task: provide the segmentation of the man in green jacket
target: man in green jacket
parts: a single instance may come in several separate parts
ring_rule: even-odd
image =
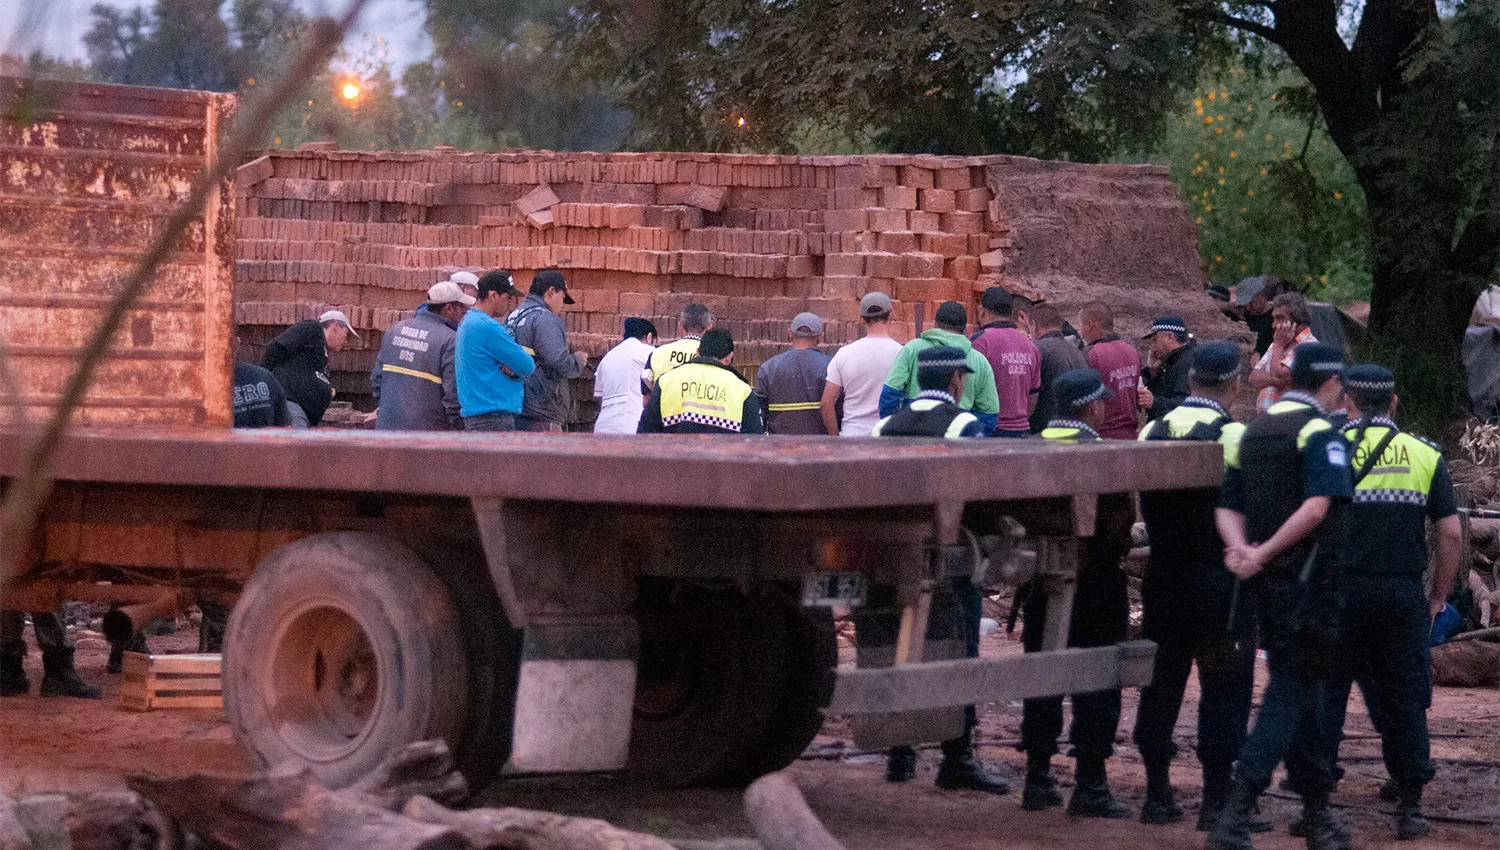
[[[993,436],[998,419],[999,405],[993,368],[985,357],[974,350],[965,334],[968,313],[960,303],[950,301],[942,304],[935,314],[936,327],[923,333],[903,347],[887,377],[881,394],[879,411],[882,418],[892,415],[909,400],[916,398],[921,389],[917,380],[917,354],[933,346],[948,346],[962,350],[971,373],[965,382],[962,395],[957,401],[961,408],[972,413],[979,419],[985,436]]]

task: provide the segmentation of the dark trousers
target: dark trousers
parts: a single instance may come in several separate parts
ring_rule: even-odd
[[[492,412],[463,417],[464,431],[469,432],[509,432],[517,430],[515,414],[503,412]]]
[[[1426,712],[1431,705],[1432,683],[1429,616],[1425,588],[1420,576],[1372,575],[1350,575],[1344,583],[1345,602],[1340,656],[1348,662],[1334,667],[1329,684],[1324,742],[1330,747],[1328,759],[1335,765],[1352,684],[1358,682],[1370,718],[1381,738],[1383,760],[1391,778],[1404,787],[1418,787],[1431,781],[1433,774]],[[1309,758],[1300,744],[1295,755],[1300,761]]]
[[[1125,639],[1129,612],[1126,575],[1118,568],[1123,551],[1118,540],[1108,541],[1098,537],[1080,543],[1080,565],[1067,646],[1081,648],[1113,645]],[[1073,717],[1070,739],[1080,763],[1101,763],[1113,753],[1113,744],[1121,712],[1121,693],[1119,689],[1072,695]],[[1024,700],[1020,748],[1028,753],[1029,760],[1043,761],[1058,753],[1063,724],[1062,696]],[[1048,601],[1038,588],[1032,588],[1023,607],[1024,622],[1023,645],[1026,652],[1041,651]]]
[[[32,619],[34,636],[39,648],[67,648],[73,646],[67,637],[62,612],[32,612]],[[11,648],[13,652],[17,644],[23,654],[25,650],[23,637],[24,625],[24,612],[0,611],[0,648]]]
[[[1133,738],[1148,768],[1165,769],[1177,751],[1173,735],[1192,666],[1196,661],[1201,692],[1197,723],[1197,754],[1205,776],[1226,783],[1245,739],[1252,701],[1255,653],[1254,627],[1247,609],[1234,590],[1234,580],[1220,562],[1197,564],[1170,576],[1152,572],[1156,566],[1149,567],[1143,590],[1143,637],[1157,643],[1152,683],[1142,690]],[[1229,614],[1232,602],[1238,610]]]
[[[516,430],[520,431],[540,433],[562,433],[564,428],[562,423],[520,415],[515,416]]]
[[[1334,655],[1329,649],[1326,629],[1313,629],[1300,620],[1302,592],[1295,581],[1279,579],[1260,579],[1254,583],[1263,639],[1268,654],[1270,674],[1259,715],[1241,751],[1237,769],[1240,779],[1258,793],[1268,787],[1277,764],[1286,759],[1291,784],[1306,798],[1325,798],[1334,785],[1332,746],[1328,743],[1330,678]]]

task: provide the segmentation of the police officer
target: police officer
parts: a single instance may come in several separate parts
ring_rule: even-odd
[[[1430,625],[1454,584],[1460,558],[1461,530],[1453,484],[1439,447],[1422,438],[1400,431],[1393,418],[1398,402],[1393,373],[1377,364],[1350,367],[1343,379],[1351,420],[1345,434],[1352,448],[1352,468],[1355,486],[1350,512],[1344,587],[1345,608],[1342,655],[1355,663],[1338,667],[1331,687],[1328,729],[1335,759],[1352,681],[1357,681],[1381,737],[1387,768],[1398,790],[1397,840],[1413,840],[1427,835],[1431,827],[1420,812],[1423,786],[1433,778],[1426,713],[1431,701]],[[1430,518],[1438,527],[1438,557],[1432,587],[1424,587],[1422,579],[1428,562],[1426,523]]]
[[[638,433],[764,434],[763,413],[750,385],[731,365],[735,346],[728,330],[712,329],[703,334],[695,357],[671,371],[671,380],[660,380],[653,389],[640,423]]]
[[[971,371],[966,352],[956,347],[934,346],[917,353],[918,396],[910,404],[878,422],[873,431],[874,436],[897,437],[982,438],[984,429],[978,417],[958,406],[957,399],[962,397],[964,383]],[[1008,793],[1009,781],[991,772],[975,757],[971,732],[977,725],[977,712],[973,705],[966,707],[965,730],[960,736],[941,743],[943,756],[936,778],[936,786],[946,789],[968,789],[997,794]],[[932,611],[955,613],[960,619],[967,657],[978,657],[982,591],[967,577],[954,578],[942,598],[935,594]],[[876,633],[894,642],[900,619],[889,615],[897,601],[889,585],[872,587],[870,601],[861,611],[856,626],[865,645],[879,643]],[[910,746],[893,747],[887,761],[887,781],[907,781],[915,775],[916,753]],[[948,638],[949,619],[937,615],[930,623],[927,639]]]
[[[1333,778],[1326,742],[1326,694],[1337,638],[1341,558],[1349,501],[1353,492],[1347,443],[1323,416],[1341,401],[1342,354],[1336,346],[1309,342],[1296,348],[1290,370],[1290,389],[1243,433],[1239,451],[1226,456],[1227,469],[1216,523],[1226,547],[1226,567],[1251,587],[1259,613],[1261,641],[1269,656],[1270,677],[1256,723],[1242,747],[1230,796],[1207,841],[1208,850],[1251,850],[1250,827],[1257,796],[1269,785],[1274,770],[1298,737],[1311,755],[1293,780],[1302,797],[1308,850],[1348,850],[1351,836],[1327,806]]]
[[[1169,765],[1177,750],[1172,738],[1190,671],[1196,661],[1201,692],[1197,722],[1197,754],[1203,770],[1203,800],[1196,828],[1203,832],[1213,825],[1228,798],[1234,761],[1244,741],[1252,702],[1255,636],[1246,596],[1235,592],[1235,578],[1225,570],[1223,544],[1214,524],[1218,488],[1141,493],[1141,506],[1151,544],[1149,564],[1142,583],[1143,637],[1158,644],[1152,683],[1142,690],[1133,737],[1145,763],[1147,792],[1141,815],[1142,823],[1167,825],[1183,817],[1169,780]],[[1140,441],[1183,440],[1220,442],[1227,455],[1237,451],[1244,425],[1233,422],[1228,410],[1239,390],[1241,358],[1236,344],[1211,342],[1193,349],[1187,379],[1191,390],[1182,402],[1142,429]]]
[[[1099,497],[1095,535],[1081,541],[1075,595],[1067,646],[1072,647],[1110,646],[1125,639],[1129,612],[1126,576],[1118,567],[1128,548],[1134,513],[1129,494],[1109,494]],[[1113,752],[1113,744],[1122,706],[1119,689],[1072,695],[1073,721],[1070,737],[1076,760],[1076,786],[1066,811],[1073,816],[1119,819],[1131,817],[1131,810],[1114,798],[1107,783],[1106,760]],[[1063,727],[1062,696],[1024,700],[1020,748],[1027,753],[1028,766],[1021,808],[1035,812],[1063,804],[1051,771],[1051,759],[1058,751],[1058,739]],[[1041,433],[1042,439],[1064,442],[1091,442],[1101,440],[1098,431],[1107,413],[1106,402],[1112,395],[1095,369],[1077,369],[1060,374],[1052,384],[1058,412]],[[1031,591],[1024,604],[1023,644],[1026,652],[1041,651],[1047,610],[1047,596]]]

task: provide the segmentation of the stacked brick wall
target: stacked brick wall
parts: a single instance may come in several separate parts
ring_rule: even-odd
[[[414,309],[428,286],[456,269],[510,268],[523,289],[537,268],[562,268],[579,303],[564,314],[572,345],[598,357],[618,340],[624,316],[651,317],[666,340],[677,336],[676,313],[688,302],[706,303],[737,340],[736,364],[748,373],[786,347],[788,321],[808,309],[824,318],[828,349],[860,337],[857,299],[877,289],[892,296],[897,338],[910,338],[944,300],[959,300],[973,309],[983,288],[999,282],[1071,306],[1120,288],[1142,303],[1171,302],[1181,310],[1211,317],[1186,211],[1162,169],[1144,167],[1064,165],[1010,157],[961,158],[924,156],[792,157],[744,155],[551,153],[462,154],[444,151],[373,153],[318,150],[268,153],[240,170],[237,201],[237,296],[242,358],[253,358],[281,327],[332,306],[344,309],[365,338],[333,358],[334,379],[342,394],[360,403],[368,393],[367,375],[382,331]],[[590,420],[587,382],[579,382],[575,419]],[[1125,325],[1148,322],[1149,315],[1131,316]]]

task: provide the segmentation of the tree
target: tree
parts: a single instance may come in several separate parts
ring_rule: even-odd
[[[101,3],[91,8],[92,24],[84,39],[91,68],[100,78],[114,83],[233,92],[257,73],[268,71],[292,57],[292,48],[308,27],[308,19],[297,9],[294,0],[233,0],[229,9],[233,30],[224,17],[225,0],[157,0],[149,10],[143,5],[127,11]]]
[[[1496,277],[1500,237],[1500,4],[1491,0],[1266,0],[1227,3],[1214,0],[1017,0],[1013,2],[878,0],[779,0],[590,0],[576,18],[574,44],[596,78],[613,84],[635,117],[632,144],[711,149],[790,149],[814,126],[834,126],[843,136],[873,139],[885,149],[1017,153],[1095,161],[1151,147],[1202,72],[1237,54],[1251,61],[1268,50],[1279,52],[1309,82],[1318,113],[1363,190],[1370,226],[1372,289],[1371,329],[1381,351],[1401,370],[1418,362],[1444,398],[1457,397],[1457,355],[1475,294]]]

